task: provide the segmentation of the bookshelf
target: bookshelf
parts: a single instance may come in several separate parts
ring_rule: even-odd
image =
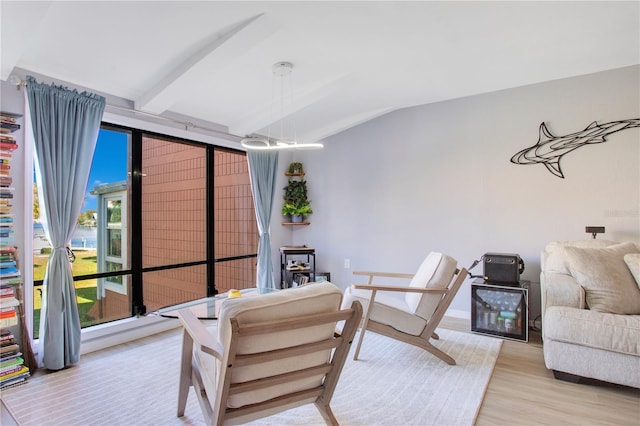
[[[315,249],[305,246],[280,247],[281,259],[281,288],[290,288],[305,284],[316,280],[315,255]],[[306,256],[306,262],[304,261]]]
[[[22,353],[21,340],[24,336],[21,331],[22,311],[21,301],[22,275],[20,271],[19,253],[15,244],[13,204],[14,192],[12,170],[13,154],[19,146],[13,133],[22,128],[18,121],[21,115],[8,112],[0,111],[0,389],[24,383],[30,374]]]

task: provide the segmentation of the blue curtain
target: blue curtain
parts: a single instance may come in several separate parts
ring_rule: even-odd
[[[256,275],[258,288],[275,288],[274,282],[270,236],[269,231],[275,192],[276,176],[278,165],[279,152],[252,151],[248,151],[247,155],[248,161],[254,205],[259,233],[259,243],[258,248],[257,271]]]
[[[44,279],[40,324],[38,360],[40,365],[48,369],[57,370],[78,362],[80,354],[81,328],[71,267],[66,249],[71,240],[83,204],[96,142],[105,105],[105,99],[97,95],[68,89],[63,87],[38,83],[33,77],[28,76],[26,89],[35,149],[36,175],[40,204],[40,218],[52,248]]]

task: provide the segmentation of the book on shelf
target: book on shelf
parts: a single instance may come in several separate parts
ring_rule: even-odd
[[[0,268],[0,277],[5,278],[12,277],[16,277],[20,275],[20,271],[15,267],[8,267],[6,268]]]
[[[11,344],[13,345],[1,346],[0,347],[0,355],[17,353],[18,352],[20,348],[18,344]]]
[[[7,130],[7,131],[12,132],[19,130],[21,128],[20,124],[13,122],[13,123],[0,120],[0,129]]]
[[[4,111],[0,111],[0,121],[5,122],[12,123],[16,123],[16,119],[22,116],[22,115],[14,113]]]
[[[307,275],[303,274],[294,274],[293,279],[293,286],[301,286],[306,284],[309,282],[309,278]]]
[[[6,336],[2,336],[0,339],[0,346],[5,346],[17,343],[15,339],[15,336],[11,333]]]
[[[3,150],[8,150],[12,151],[17,149],[18,147],[19,146],[15,143],[11,143],[6,141],[0,141],[0,149]]]
[[[19,365],[24,363],[24,359],[22,358],[21,353],[14,356],[5,360],[0,361],[0,368],[4,368],[12,366]]]
[[[8,307],[10,306],[4,307],[0,307],[0,318],[6,318],[16,316],[16,314],[15,307]]]
[[[0,377],[0,385],[3,385],[2,386],[7,382],[16,378],[22,377],[26,378],[29,374],[29,368],[23,365],[18,371],[15,371],[11,373],[2,375]]]
[[[21,276],[17,276],[13,277],[0,277],[0,285],[3,286],[16,286],[22,284],[22,280]]]
[[[15,364],[17,365],[12,365],[5,367],[0,367],[0,377],[3,377],[9,374],[14,373],[21,370],[25,366],[23,365]]]
[[[21,303],[14,297],[1,297],[0,300],[0,308],[6,308],[15,307],[19,305]]]

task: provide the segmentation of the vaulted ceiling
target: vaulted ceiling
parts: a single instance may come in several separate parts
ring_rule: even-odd
[[[175,113],[226,126],[230,134],[266,134],[269,123],[278,118],[272,107],[272,65],[280,60],[293,62],[293,107],[287,114],[295,121],[299,140],[313,142],[396,109],[622,67],[640,63],[640,3],[636,1],[618,2],[455,2],[414,1],[410,2],[238,1],[132,1],[40,2],[3,0],[0,4],[1,22],[1,78],[6,81],[14,70],[28,71],[133,101],[136,109],[155,114]]]

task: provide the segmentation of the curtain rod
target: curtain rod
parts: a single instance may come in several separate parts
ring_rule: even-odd
[[[168,117],[131,108],[108,104],[104,105],[107,108],[115,109],[136,114],[138,114],[179,124],[184,126],[186,131],[188,131],[190,127],[196,129],[200,129],[205,131],[214,133],[231,138],[241,140],[245,137],[242,136],[219,130],[206,127],[187,121],[183,121],[173,118]],[[15,75],[11,75],[8,80],[11,83],[16,85],[17,90],[19,90],[27,85],[27,81],[21,79]]]

